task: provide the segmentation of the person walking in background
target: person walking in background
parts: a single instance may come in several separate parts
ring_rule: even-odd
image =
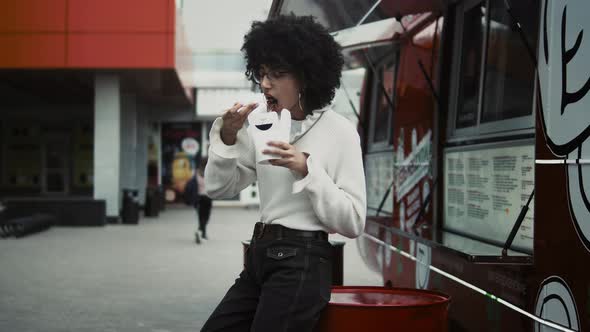
[[[200,245],[201,242],[201,238],[199,234],[199,230],[201,229],[200,223],[199,212],[199,194],[201,185],[198,180],[198,171],[195,171],[192,177],[186,182],[183,193],[184,197],[185,204],[193,207],[197,216],[199,223],[199,227],[195,234],[195,242]]]
[[[199,167],[196,172],[196,177],[198,185],[198,204],[197,211],[198,209],[199,227],[199,231],[201,231],[201,237],[207,241],[207,233],[206,228],[210,217],[212,206],[212,201],[206,193],[205,188],[204,172],[207,161],[207,159],[203,159]]]

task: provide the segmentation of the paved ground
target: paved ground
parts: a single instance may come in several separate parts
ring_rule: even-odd
[[[111,225],[103,227],[73,228],[55,227],[44,232],[20,239],[0,239],[0,332],[52,332],[56,331],[105,332],[171,332],[198,331],[206,319],[240,271],[242,262],[242,240],[248,238],[257,216],[257,209],[217,207],[213,209],[210,225],[210,239],[199,246],[194,243],[195,213],[189,208],[172,208],[165,211],[157,218],[142,219],[139,225]],[[354,240],[348,240],[345,249],[344,283],[351,285],[381,285],[380,277],[367,269],[359,257]]]

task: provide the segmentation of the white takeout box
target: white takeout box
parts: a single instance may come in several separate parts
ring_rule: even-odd
[[[267,154],[263,154],[262,151],[274,148],[266,144],[270,141],[276,141],[289,142],[291,123],[291,117],[290,113],[287,109],[283,109],[279,115],[277,112],[268,112],[266,109],[266,105],[261,105],[251,113],[248,117],[249,126],[247,130],[252,138],[255,146],[257,163],[264,164],[269,164],[269,160],[280,158],[279,156]]]

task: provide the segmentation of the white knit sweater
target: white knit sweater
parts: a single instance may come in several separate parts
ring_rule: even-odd
[[[308,175],[302,178],[287,168],[270,165],[261,165],[256,163],[253,143],[246,130],[246,126],[239,131],[235,145],[225,145],[221,139],[220,132],[223,122],[221,118],[216,118],[210,133],[210,142],[209,157],[205,172],[205,188],[208,195],[213,198],[225,198],[234,197],[243,189],[257,180],[259,184],[261,221],[265,223],[280,224],[287,227],[300,230],[323,230],[329,233],[338,233],[350,238],[358,237],[364,229],[366,210],[366,189],[359,135],[351,122],[328,107],[308,115],[306,119],[292,125],[292,129],[291,142],[302,134],[325,112],[316,124],[295,143],[298,150],[310,154],[307,161]]]

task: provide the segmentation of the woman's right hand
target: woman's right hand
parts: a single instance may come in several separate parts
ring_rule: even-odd
[[[223,115],[222,114],[223,124],[221,130],[221,138],[224,144],[228,145],[232,145],[236,143],[237,135],[238,131],[242,128],[244,123],[248,116],[256,107],[259,103],[253,103],[247,104],[244,108],[244,105],[240,103],[235,103],[233,107],[225,111]]]

